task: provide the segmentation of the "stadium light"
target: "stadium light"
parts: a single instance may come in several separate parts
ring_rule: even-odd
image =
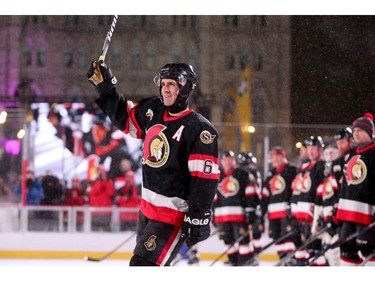
[[[299,149],[302,147],[302,143],[301,142],[297,142],[295,145],[296,148]]]
[[[247,129],[250,134],[251,132],[251,134],[255,132],[255,127],[250,125],[249,127],[248,125],[248,129]]]
[[[19,139],[23,139],[23,138],[25,135],[25,130],[24,129],[20,129],[17,134],[17,138]]]
[[[7,116],[7,112],[5,111],[1,111],[0,116],[0,124],[4,124],[6,122]]]

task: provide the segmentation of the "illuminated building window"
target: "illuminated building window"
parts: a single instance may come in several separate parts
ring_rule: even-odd
[[[182,60],[182,52],[180,47],[176,47],[175,49],[174,47],[173,54],[173,61],[176,62],[181,62]]]
[[[258,48],[256,48],[255,51],[254,57],[255,55],[254,62],[254,69],[258,71],[262,70],[262,67],[263,59],[261,50]]]
[[[121,48],[117,46],[113,46],[112,53],[111,51],[112,59],[112,63],[113,67],[120,67],[121,65]]]
[[[26,44],[23,49],[22,62],[24,66],[30,66],[32,63],[32,49],[30,45],[28,44]]]
[[[249,64],[249,57],[248,50],[246,49],[242,49],[240,55],[240,66],[242,70],[246,68]]]
[[[40,45],[38,48],[37,53],[37,65],[40,67],[44,67],[46,64],[46,49],[44,45]]]
[[[64,55],[64,65],[67,67],[72,67],[73,63],[73,50],[71,46],[67,45],[65,46]]]
[[[227,70],[231,70],[235,68],[235,52],[233,48],[231,47],[230,46],[226,53],[225,64]]]
[[[86,50],[84,46],[82,45],[81,45],[78,50],[78,64],[80,68],[85,68],[87,66],[86,57]]]
[[[155,68],[155,50],[153,46],[147,46],[146,51],[146,65],[147,69],[151,69],[150,70]]]
[[[140,46],[139,42],[134,42],[131,52],[131,68],[134,69],[139,69],[141,65],[141,55]]]

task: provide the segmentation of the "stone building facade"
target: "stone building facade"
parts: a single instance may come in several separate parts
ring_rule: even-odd
[[[226,127],[225,112],[232,109],[226,105],[229,90],[239,88],[243,68],[249,67],[251,74],[251,123],[256,127],[256,131],[252,136],[252,150],[261,165],[265,156],[264,151],[265,145],[281,145],[289,151],[293,149],[291,133],[289,127],[291,116],[290,98],[291,60],[291,45],[290,16],[226,16],[222,15],[202,16],[150,16],[130,16],[120,15],[112,39],[107,56],[106,61],[119,81],[118,90],[135,101],[143,97],[157,94],[158,90],[152,81],[157,69],[168,62],[177,61],[184,61],[193,65],[199,77],[198,83],[199,91],[194,98],[193,107],[208,117],[219,128],[221,148],[231,140],[224,138]],[[77,102],[92,103],[96,94],[93,88],[87,81],[85,75],[91,60],[97,59],[107,31],[112,20],[112,16],[40,16],[0,16],[0,76],[0,107],[22,108],[22,105],[34,102]],[[239,152],[239,146],[237,142],[232,144],[234,152]]]

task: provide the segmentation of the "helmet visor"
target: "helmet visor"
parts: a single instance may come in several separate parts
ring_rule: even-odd
[[[161,84],[162,79],[172,79],[176,81],[181,85],[185,85],[187,81],[187,79],[179,70],[175,70],[168,68],[163,68],[159,70],[159,71],[155,76],[153,80],[156,85],[158,86],[162,85]]]

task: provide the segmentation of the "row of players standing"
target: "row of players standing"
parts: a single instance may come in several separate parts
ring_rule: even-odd
[[[270,161],[273,168],[260,185],[260,174],[255,165],[256,158],[250,153],[240,153],[237,159],[232,151],[225,151],[221,157],[222,170],[220,182],[213,206],[214,210],[214,222],[219,230],[219,238],[224,241],[227,251],[228,263],[232,265],[249,265],[261,247],[260,240],[264,227],[264,220],[268,219],[268,234],[274,241],[279,240],[274,245],[280,260],[293,253],[287,265],[313,265],[317,266],[358,265],[375,250],[375,233],[373,228],[363,232],[364,228],[374,222],[375,204],[375,193],[371,187],[374,183],[375,147],[373,118],[370,113],[353,121],[353,128],[343,128],[334,135],[334,143],[326,146],[320,136],[312,136],[304,142],[302,150],[306,150],[307,157],[299,167],[289,162],[284,149],[278,145],[270,150]],[[375,258],[368,260],[367,265],[375,265]],[[319,237],[306,245],[313,235]],[[336,242],[339,247],[326,247]]]

